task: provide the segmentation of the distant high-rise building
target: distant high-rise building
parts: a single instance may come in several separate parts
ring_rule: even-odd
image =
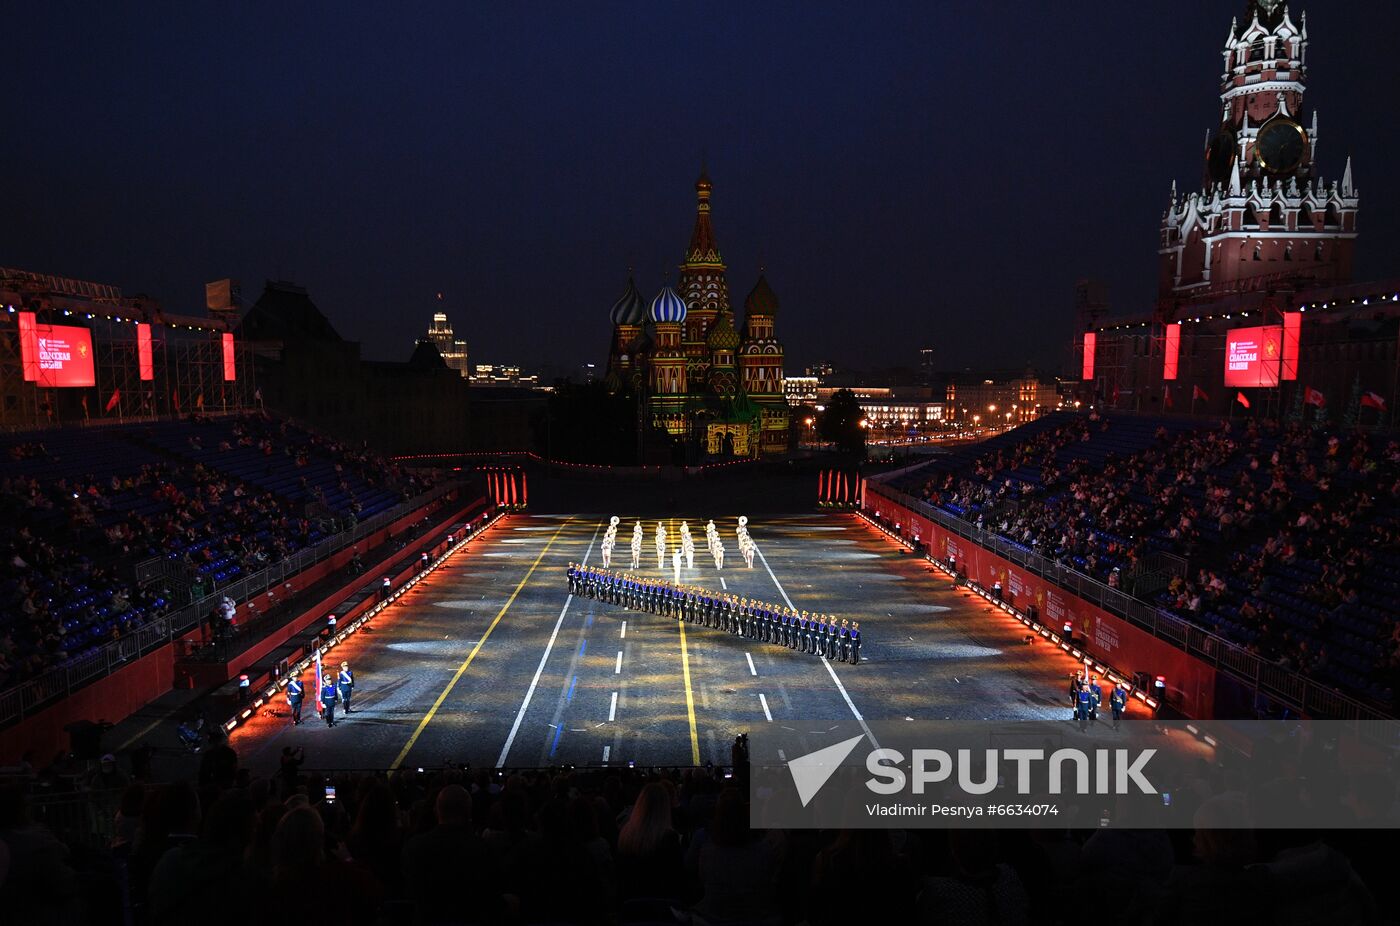
[[[468,347],[466,341],[455,337],[454,332],[444,311],[434,313],[426,338],[434,344],[448,367],[456,371],[464,378],[470,378],[470,369],[468,361]],[[438,302],[442,302],[442,295],[438,293]]]
[[[919,352],[919,367],[920,385],[928,387],[933,386],[936,373],[934,365],[935,361],[935,351],[931,348],[921,348]]]

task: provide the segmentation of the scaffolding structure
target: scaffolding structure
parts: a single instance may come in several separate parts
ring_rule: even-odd
[[[0,268],[0,428],[19,429],[82,425],[244,411],[260,406],[251,347],[233,337],[232,319],[173,315],[146,297],[125,297],[113,286]],[[25,374],[20,333],[20,318],[32,318],[38,325],[60,325],[86,329],[91,335],[95,385],[88,387],[47,388]]]

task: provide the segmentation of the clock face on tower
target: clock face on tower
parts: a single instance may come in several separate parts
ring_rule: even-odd
[[[1279,117],[1270,121],[1260,129],[1255,142],[1255,151],[1263,168],[1273,174],[1280,174],[1294,171],[1301,163],[1307,147],[1307,136],[1302,126],[1290,119]]]

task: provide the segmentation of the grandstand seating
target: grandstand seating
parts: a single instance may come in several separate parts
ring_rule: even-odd
[[[0,513],[12,529],[0,569],[0,686],[14,683],[52,666],[81,658],[181,602],[159,582],[143,590],[131,580],[134,564],[159,555],[175,560],[204,593],[319,540],[353,520],[372,516],[427,488],[419,478],[284,421],[252,415],[239,418],[209,418],[82,429],[62,429],[0,436]]]
[[[1303,428],[1121,415],[1107,417],[1061,413],[945,456],[897,480],[895,487],[1026,547],[1114,585],[1123,585],[1143,558],[1158,550],[1186,557],[1192,570],[1156,596],[1155,603],[1303,674],[1369,700],[1390,705],[1395,687],[1400,581],[1400,448],[1379,438]]]

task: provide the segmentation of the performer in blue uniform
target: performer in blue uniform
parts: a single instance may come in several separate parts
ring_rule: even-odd
[[[286,698],[292,713],[293,725],[300,724],[304,697],[304,686],[298,677],[294,677],[289,681],[286,691]]]
[[[346,716],[351,712],[351,702],[354,686],[354,679],[348,662],[342,662],[337,681],[337,685]]]
[[[325,673],[322,678],[319,696],[322,706],[324,719],[328,727],[333,727],[335,723],[334,715],[338,692],[330,673]]]
[[[1112,723],[1113,729],[1117,730],[1126,707],[1127,699],[1127,690],[1123,685],[1119,684],[1114,687],[1110,699],[1112,715]]]

